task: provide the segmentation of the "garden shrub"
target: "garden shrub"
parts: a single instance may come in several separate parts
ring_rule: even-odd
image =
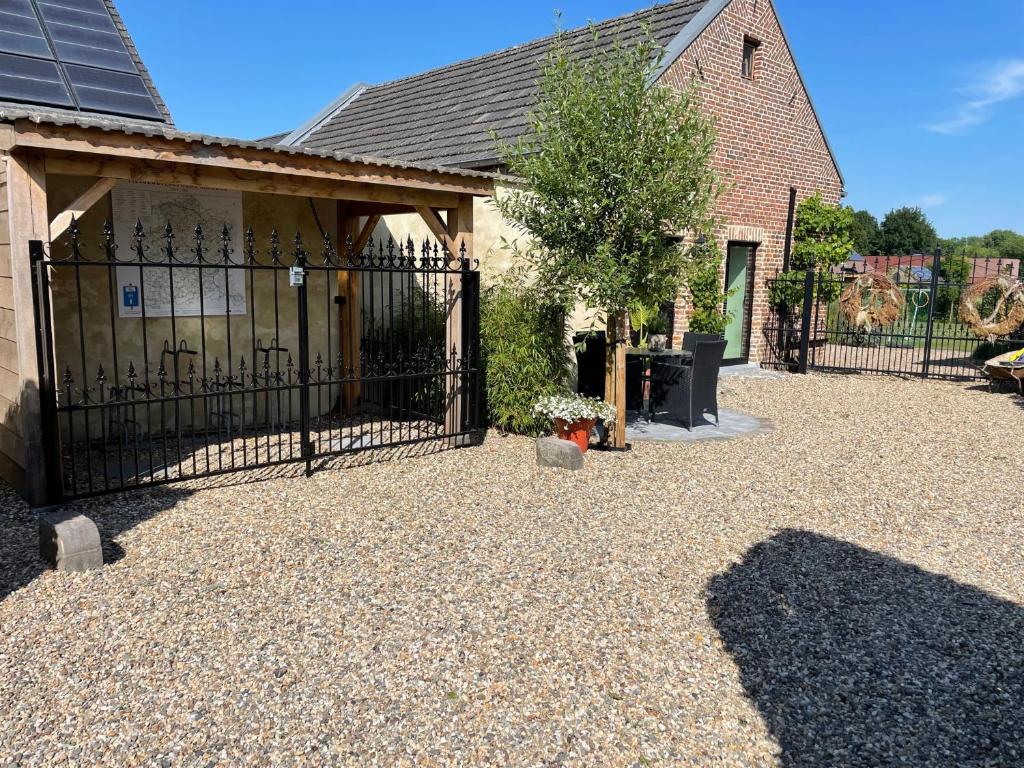
[[[820,273],[826,273],[847,259],[853,248],[853,242],[850,232],[853,225],[853,213],[851,208],[826,204],[819,192],[797,205],[794,224],[792,261],[790,271],[781,273],[769,289],[769,299],[773,306],[783,309],[801,307],[803,303],[806,270],[812,266]],[[815,280],[814,294],[819,301],[830,302],[840,298],[841,284],[838,280]]]
[[[541,434],[549,425],[547,420],[535,415],[532,408],[541,397],[562,392],[566,389],[570,365],[570,350],[565,339],[565,309],[536,286],[528,283],[520,272],[512,272],[483,292],[481,310],[481,336],[484,361],[487,411],[490,424],[502,431],[533,436]]]
[[[689,330],[698,333],[723,334],[732,314],[724,311],[725,301],[732,293],[725,291],[721,277],[722,253],[713,239],[708,239],[695,247],[683,270],[685,285],[691,297],[692,310],[689,320]]]

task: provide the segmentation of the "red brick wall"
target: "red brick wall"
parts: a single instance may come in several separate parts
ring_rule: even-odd
[[[727,186],[716,209],[718,238],[724,255],[730,226],[763,229],[763,240],[757,250],[754,282],[750,360],[759,361],[763,344],[761,327],[768,309],[765,280],[781,271],[790,187],[797,187],[799,201],[820,191],[827,202],[839,203],[843,186],[783,36],[770,0],[733,0],[667,70],[661,81],[679,87],[694,78],[706,110],[714,117],[718,134],[714,166]],[[741,76],[742,51],[745,36],[759,41],[753,81]],[[688,306],[686,300],[677,301],[673,343],[677,345],[687,325]]]

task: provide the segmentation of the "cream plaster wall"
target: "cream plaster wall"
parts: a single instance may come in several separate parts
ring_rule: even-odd
[[[114,328],[111,332],[111,279],[105,267],[82,267],[77,284],[74,268],[56,267],[52,281],[57,371],[71,370],[76,398],[83,383],[94,388],[101,365],[109,385],[115,382],[114,345],[117,352],[116,374],[122,386],[126,384],[128,367],[134,365],[140,385],[148,376],[156,394],[161,391],[157,374],[165,341],[172,348],[183,341],[199,353],[205,348],[206,374],[212,378],[215,362],[219,361],[226,377],[229,371],[228,340],[231,346],[230,369],[236,376],[243,357],[249,374],[255,365],[262,371],[263,354],[253,355],[257,339],[265,347],[273,346],[274,337],[298,361],[297,289],[289,287],[286,270],[255,270],[246,276],[247,313],[230,316],[222,316],[163,318],[119,318],[114,310]],[[321,251],[322,239],[307,198],[243,193],[243,227],[252,226],[256,234],[258,259],[267,262],[267,237],[276,225],[282,241],[282,262],[292,264],[295,232],[301,232],[306,250],[314,255]],[[319,351],[325,360],[335,360],[338,352],[338,311],[333,300],[337,292],[336,272],[311,272],[308,290],[311,361]],[[102,259],[102,226],[111,214],[109,195],[83,216],[80,224],[83,249],[88,258]],[[90,178],[50,176],[47,181],[51,219],[95,180]],[[335,202],[317,200],[315,204],[321,224],[337,243]],[[151,254],[164,246],[163,222],[143,222]],[[174,237],[180,253],[185,254],[195,245],[190,232],[180,232]],[[271,356],[269,367],[286,369],[287,352]],[[168,371],[165,393],[170,396],[173,377],[172,358],[163,358]],[[118,234],[119,255],[123,257],[132,247],[132,241]],[[238,413],[243,405],[237,395],[230,404],[225,396],[221,406]],[[56,257],[66,254],[67,242],[62,239],[52,245]],[[84,314],[82,325],[85,336],[83,345],[78,322],[79,290]],[[198,377],[203,373],[203,355],[193,357]],[[186,381],[187,358],[182,356],[178,376]],[[257,419],[265,418],[263,401],[255,403]],[[325,391],[320,408],[326,412],[332,404]],[[145,409],[137,409],[136,420],[146,425]],[[249,396],[245,406],[250,419],[254,404]],[[149,420],[159,419],[159,409],[151,409]],[[100,426],[95,418],[90,426],[96,436]],[[290,408],[297,413],[299,404],[296,398]],[[206,418],[200,407],[195,420]],[[278,307],[275,325],[275,281]],[[206,243],[216,248],[216,236]],[[187,415],[178,415],[187,424]],[[85,429],[80,419],[77,428]]]

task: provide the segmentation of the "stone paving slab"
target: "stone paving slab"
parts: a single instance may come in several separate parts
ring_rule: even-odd
[[[708,440],[729,439],[758,434],[766,434],[772,432],[774,428],[770,421],[739,411],[720,407],[720,424],[716,425],[711,416],[697,422],[690,431],[681,422],[668,414],[659,414],[653,422],[641,418],[635,413],[630,413],[626,431],[627,441],[685,442],[698,442]]]

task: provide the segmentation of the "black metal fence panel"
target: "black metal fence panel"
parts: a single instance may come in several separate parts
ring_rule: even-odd
[[[1024,327],[1005,337],[991,340],[979,336],[958,317],[963,294],[980,282],[998,276],[1020,280],[1020,261],[933,255],[867,257],[834,270],[815,272],[804,286],[802,298],[791,306],[772,306],[763,327],[764,366],[791,371],[858,372],[954,380],[984,379],[981,367],[986,360],[1003,353],[1024,347]],[[904,299],[901,315],[892,325],[868,330],[848,322],[839,309],[839,296],[858,275],[872,271],[890,276]],[[767,280],[769,296],[780,281],[794,278],[782,275]],[[990,314],[995,307],[984,306],[981,314]]]
[[[109,223],[91,248],[84,244],[76,222],[69,228],[66,253],[45,255],[41,243],[34,244],[44,429],[54,446],[48,469],[52,500],[69,499],[300,461],[311,474],[322,458],[433,441],[456,447],[479,439],[483,426],[479,332],[479,275],[467,258],[431,243],[370,242],[357,253],[349,242],[338,251],[326,235],[314,253],[298,234],[286,247],[273,229],[261,244],[251,227],[245,234],[243,253],[234,253],[226,226],[211,243],[199,226],[179,245],[169,224],[153,238],[140,221],[129,239],[117,239]]]

